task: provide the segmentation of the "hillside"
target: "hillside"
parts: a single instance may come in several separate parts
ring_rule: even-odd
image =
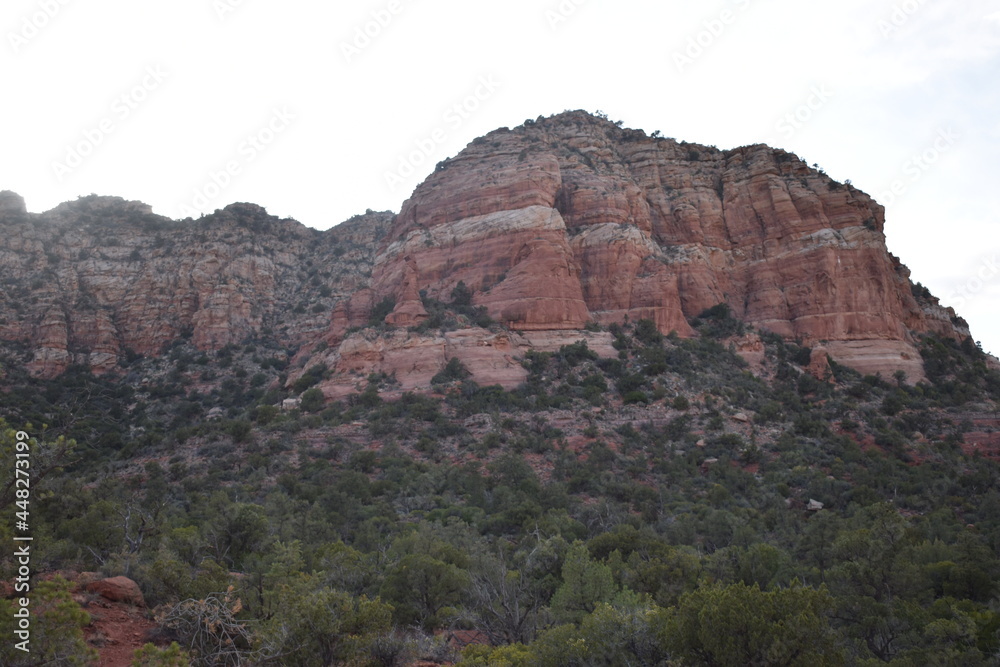
[[[959,315],[943,309],[885,249],[881,206],[781,151],[759,146],[724,151],[646,135],[579,111],[488,134],[439,167],[397,214],[369,212],[322,233],[238,203],[198,220],[170,221],[121,198],[87,197],[34,216],[13,193],[0,193],[0,370],[0,457],[14,471],[19,441],[31,436],[30,504],[22,506],[13,474],[0,485],[0,509],[30,513],[33,659],[75,664],[127,664],[132,647],[148,641],[143,664],[372,665],[996,665],[1000,651],[1000,366],[973,343]],[[13,637],[18,562],[0,558],[0,627]],[[34,664],[8,643],[0,647],[1,664]],[[12,521],[0,522],[0,540],[24,534]]]

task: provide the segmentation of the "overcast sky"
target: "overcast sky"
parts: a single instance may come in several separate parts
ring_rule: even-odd
[[[1000,354],[1000,14],[999,0],[847,0],[820,3],[797,0],[615,0],[386,0],[320,3],[303,0],[5,0],[0,11],[0,64],[4,85],[0,188],[18,191],[35,213],[85,194],[115,195],[150,203],[157,213],[180,219],[242,200],[255,203],[323,230],[365,209],[395,210],[437,163],[493,129],[569,109],[600,110],[627,126],[725,149],[762,141],[792,151],[841,181],[848,179],[887,206],[887,244],[921,282],[968,319],[984,348]]]

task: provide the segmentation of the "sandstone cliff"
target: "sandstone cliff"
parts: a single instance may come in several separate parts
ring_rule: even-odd
[[[335,374],[323,387],[330,397],[352,390],[369,372],[395,373],[403,388],[424,387],[449,358],[459,356],[479,381],[515,385],[524,377],[517,359],[526,349],[575,342],[586,325],[652,319],[661,331],[695,336],[689,321],[708,308],[724,302],[744,322],[821,348],[834,359],[866,373],[905,371],[912,382],[924,377],[913,334],[927,332],[961,339],[969,335],[965,323],[928,294],[910,285],[909,273],[885,247],[883,207],[851,185],[837,183],[789,153],[759,145],[723,150],[651,136],[582,112],[569,112],[489,133],[443,164],[407,199],[398,215],[371,212],[324,232],[273,217],[257,206],[237,203],[200,220],[174,221],[153,214],[145,204],[91,195],[39,215],[28,214],[20,196],[0,192],[0,275],[5,287],[0,308],[0,340],[23,343],[33,372],[51,376],[78,362],[104,373],[133,355],[156,355],[179,339],[208,351],[258,336],[298,351],[298,371],[322,362]],[[504,330],[411,331],[428,318],[425,299],[445,301],[460,282],[472,289],[472,304],[483,308]],[[375,315],[397,329],[386,332],[361,331]],[[591,337],[591,344],[610,356],[609,341]]]
[[[290,220],[278,220],[253,204],[235,204],[202,219],[177,222],[153,214],[148,206],[111,197],[85,197],[39,215],[28,215],[20,196],[0,192],[0,272],[4,285],[0,311],[0,340],[24,343],[30,357],[28,367],[38,375],[54,376],[73,364],[83,364],[98,372],[107,372],[132,355],[157,355],[174,341],[188,339],[201,350],[213,350],[257,336],[269,336],[282,345],[297,345],[326,330],[333,305],[367,284],[374,249],[393,215],[370,213],[323,233]]]
[[[505,325],[520,331],[581,329],[589,319],[602,323],[651,318],[663,332],[693,335],[687,320],[723,301],[745,322],[812,345],[822,343],[833,358],[866,372],[904,370],[913,381],[924,377],[911,332],[932,332],[960,338],[968,334],[963,322],[932,299],[919,304],[912,294],[907,270],[887,251],[883,233],[884,209],[862,191],[830,179],[791,154],[759,144],[726,151],[654,137],[579,111],[492,132],[437,168],[404,205],[376,258],[369,304],[390,296],[398,305],[387,321],[410,326],[422,318],[412,299],[419,290],[442,299],[461,281],[475,289],[475,301]],[[369,314],[361,307],[350,324],[357,324]]]

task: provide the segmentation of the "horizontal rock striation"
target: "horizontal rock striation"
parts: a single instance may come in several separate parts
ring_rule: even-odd
[[[904,371],[912,382],[925,377],[913,335],[928,332],[963,340],[969,333],[963,320],[909,280],[909,272],[885,248],[883,207],[852,185],[837,183],[790,153],[756,144],[725,151],[648,135],[582,112],[569,112],[489,133],[440,165],[404,204],[399,215],[369,212],[323,233],[270,215],[253,204],[235,204],[197,220],[175,221],[153,214],[147,205],[108,197],[86,196],[42,214],[28,214],[20,196],[0,191],[0,340],[23,343],[32,372],[52,377],[76,363],[107,373],[135,355],[156,355],[180,339],[208,351],[256,337],[298,351],[289,380],[318,362],[335,371],[322,387],[330,397],[352,389],[370,372],[394,373],[403,388],[425,387],[449,359],[458,357],[480,382],[515,386],[525,375],[515,358],[528,349],[587,337],[609,357],[615,350],[582,330],[592,322],[602,324],[649,319],[664,333],[695,336],[689,321],[721,302],[746,323],[799,341],[865,373]],[[428,320],[427,298],[446,303],[461,282],[471,291],[473,303],[506,328],[503,332],[469,326],[461,331],[416,333],[412,328]],[[741,353],[760,363],[760,344],[738,340]],[[396,329],[385,332],[355,331],[379,320]]]
[[[823,342],[836,360],[866,372],[904,370],[913,381],[924,377],[911,332],[932,332],[955,337],[968,335],[963,322],[937,304],[917,304],[905,268],[885,249],[884,208],[858,189],[836,182],[789,153],[758,144],[726,151],[647,135],[581,112],[570,112],[478,138],[456,157],[446,161],[406,201],[374,263],[371,298],[395,297],[398,311],[386,321],[412,321],[413,297],[418,291],[443,300],[461,280],[475,291],[474,304],[485,306],[491,316],[519,332],[580,328],[589,320],[606,323],[649,318],[663,331],[692,336],[689,320],[715,304],[728,303],[735,315],[749,324],[813,345]]]
[[[367,285],[376,243],[388,228],[392,215],[371,213],[323,233],[293,221],[276,219],[254,204],[235,204],[197,221],[176,222],[153,214],[148,206],[111,197],[85,197],[40,215],[28,215],[19,196],[0,192],[0,276],[5,286],[0,308],[0,340],[23,342],[29,350],[28,368],[38,375],[53,377],[78,363],[99,373],[111,370],[133,355],[157,355],[177,340],[189,340],[201,350],[213,350],[257,336],[270,336],[280,345],[295,345],[327,331],[332,306]]]

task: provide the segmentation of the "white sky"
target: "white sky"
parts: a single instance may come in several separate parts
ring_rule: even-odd
[[[601,110],[627,126],[724,149],[762,141],[795,152],[839,180],[848,179],[887,206],[887,244],[921,282],[970,321],[974,337],[993,353],[1000,353],[1000,191],[996,158],[1000,144],[1000,0],[844,0],[820,3],[797,0],[505,0],[384,0],[322,3],[303,0],[5,0],[0,11],[0,70],[6,93],[0,108],[0,189],[15,190],[35,213],[92,192],[149,202],[157,213],[177,218],[240,201],[259,203],[273,213],[324,229],[368,208],[394,211],[438,162],[490,130],[569,109]],[[386,180],[421,143],[429,156],[394,188]],[[383,23],[368,42],[348,55],[359,30],[380,16]],[[452,108],[478,93],[465,111]],[[798,110],[802,123],[782,120]],[[80,160],[68,153],[82,143]],[[685,55],[693,39],[702,47]],[[929,164],[912,161],[925,153]]]

